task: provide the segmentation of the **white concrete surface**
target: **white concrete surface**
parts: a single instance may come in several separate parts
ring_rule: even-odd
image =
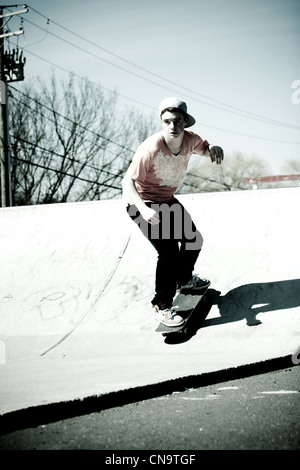
[[[221,293],[202,327],[188,342],[173,345],[165,343],[162,336],[154,332],[157,323],[153,320],[150,303],[153,293],[156,256],[154,249],[129,219],[120,201],[109,201],[0,209],[0,355],[0,414],[30,406],[79,398],[163,381],[169,379],[247,364],[295,353],[300,345],[300,255],[299,244],[300,222],[299,188],[187,195],[179,197],[193,217],[204,238],[204,245],[195,270],[212,281],[211,288]]]

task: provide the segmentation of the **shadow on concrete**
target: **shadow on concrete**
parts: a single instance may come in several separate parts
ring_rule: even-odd
[[[300,305],[300,279],[288,280],[275,282],[247,284],[231,290],[226,295],[222,296],[216,291],[210,294],[214,304],[218,305],[220,317],[205,320],[203,327],[217,325],[230,322],[239,321],[245,318],[248,326],[258,325],[262,322],[255,317],[260,313],[299,307]]]
[[[170,344],[178,344],[188,341],[201,328],[238,321],[245,319],[248,326],[254,326],[263,323],[255,317],[260,313],[292,308],[300,307],[300,279],[282,281],[265,283],[256,283],[243,285],[231,290],[226,295],[222,296],[220,291],[213,289],[209,289],[206,294],[189,320],[184,331],[166,336],[165,343]],[[221,316],[214,318],[206,319],[213,305],[217,305]]]

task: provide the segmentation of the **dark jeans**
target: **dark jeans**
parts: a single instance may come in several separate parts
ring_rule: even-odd
[[[176,292],[176,286],[177,282],[184,284],[191,279],[195,264],[202,247],[203,241],[202,236],[196,227],[190,215],[175,197],[171,201],[160,203],[145,203],[160,215],[160,223],[156,225],[152,225],[145,221],[135,205],[127,205],[127,211],[132,220],[138,225],[142,232],[155,248],[158,254],[155,287],[156,294],[152,301],[152,304],[165,304],[170,307]]]

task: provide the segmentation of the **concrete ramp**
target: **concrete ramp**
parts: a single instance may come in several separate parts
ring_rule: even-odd
[[[150,302],[153,295],[156,255],[154,249],[128,217],[120,201],[107,201],[0,209],[0,414],[37,405],[86,397],[164,381],[190,375],[215,371],[288,355],[294,356],[300,346],[300,255],[299,244],[300,222],[300,188],[187,195],[179,197],[193,217],[204,238],[204,245],[195,270],[212,281],[209,296],[211,307],[202,327],[187,341],[171,345],[156,333]]]

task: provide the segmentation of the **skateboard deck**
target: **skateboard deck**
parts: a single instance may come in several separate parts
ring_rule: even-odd
[[[208,285],[199,291],[195,292],[188,291],[180,293],[176,296],[173,302],[173,307],[176,308],[176,314],[180,315],[184,319],[184,323],[178,326],[167,326],[161,323],[160,322],[158,326],[155,331],[164,335],[166,335],[174,333],[183,332],[189,319],[198,305],[204,297],[209,287]]]

